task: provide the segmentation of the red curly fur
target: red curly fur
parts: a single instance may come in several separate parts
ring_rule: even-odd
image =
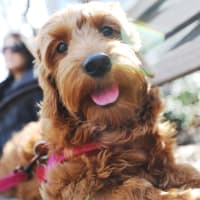
[[[101,200],[123,199],[128,200],[200,200],[200,191],[191,188],[200,188],[200,173],[190,166],[177,164],[174,158],[173,151],[175,143],[173,137],[175,130],[167,123],[161,123],[161,118],[162,104],[157,89],[149,84],[144,75],[140,71],[140,62],[136,54],[140,45],[137,33],[117,4],[94,2],[86,4],[71,6],[56,14],[41,29],[37,39],[36,53],[40,84],[43,89],[44,97],[41,107],[41,119],[40,123],[44,138],[49,144],[50,153],[58,153],[63,150],[67,152],[71,147],[93,142],[99,142],[103,148],[99,151],[91,152],[59,164],[47,170],[47,182],[41,184],[40,192],[43,199],[53,200],[57,199],[82,200],[92,199]],[[101,78],[92,78],[83,71],[82,64],[87,56],[97,52],[105,52],[114,62],[123,64],[113,64],[111,71]],[[120,93],[118,100],[113,104],[105,106],[98,106],[91,100],[90,94],[94,91],[114,84],[118,84]],[[102,26],[110,26],[116,31],[111,38],[106,37],[99,31]],[[68,44],[68,50],[63,53],[56,53],[57,44],[62,41]],[[119,36],[123,30],[132,44],[126,44]],[[26,199],[31,199],[25,191],[21,191],[21,195]]]

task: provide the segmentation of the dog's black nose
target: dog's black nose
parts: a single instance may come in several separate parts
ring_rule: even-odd
[[[83,64],[83,68],[86,73],[91,76],[98,77],[105,75],[108,71],[110,71],[112,65],[109,56],[104,53],[100,52],[101,53],[95,53],[90,55],[84,60]]]

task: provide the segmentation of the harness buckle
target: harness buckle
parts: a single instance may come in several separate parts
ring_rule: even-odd
[[[48,147],[46,142],[44,141],[40,141],[36,143],[34,147],[34,156],[31,161],[27,165],[23,166],[18,166],[14,171],[14,173],[17,173],[18,171],[22,171],[26,173],[28,176],[28,178],[31,178],[33,169],[38,165],[41,164],[45,163],[48,157]]]

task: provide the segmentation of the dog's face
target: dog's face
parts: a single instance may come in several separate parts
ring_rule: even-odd
[[[118,5],[108,3],[92,2],[92,3],[70,6],[52,17],[41,30],[38,37],[37,58],[39,66],[39,79],[44,91],[44,100],[43,104],[49,104],[42,110],[48,115],[53,115],[58,114],[58,104],[62,104],[69,114],[84,121],[112,126],[118,126],[131,119],[137,116],[137,112],[142,109],[147,92],[147,84],[144,75],[140,71],[140,62],[135,53],[139,45],[139,41],[138,36],[133,27],[128,21]],[[127,44],[122,35],[126,35],[131,42]]]

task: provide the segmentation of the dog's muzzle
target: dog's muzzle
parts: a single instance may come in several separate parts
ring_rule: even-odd
[[[110,71],[112,66],[111,61],[109,56],[102,52],[100,52],[98,53],[90,54],[84,61],[82,66],[84,70],[85,73],[93,77],[99,77],[103,76],[108,72]]]

